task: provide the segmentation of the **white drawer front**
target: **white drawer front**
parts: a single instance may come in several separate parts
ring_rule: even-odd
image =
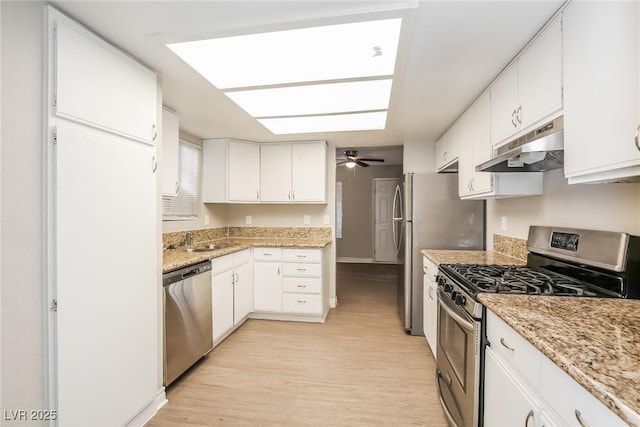
[[[580,427],[579,416],[586,426],[604,426],[611,427],[628,425],[601,402],[545,356],[541,356],[541,393],[544,398],[568,426]]]
[[[297,263],[283,263],[283,276],[292,276],[315,277],[321,277],[322,268],[321,264]]]
[[[426,257],[423,256],[423,273],[428,276],[429,280],[435,281],[435,278],[438,272],[438,268],[437,264],[436,264]]]
[[[282,255],[284,261],[298,262],[313,263],[320,263],[322,259],[322,253],[320,249],[301,249],[289,248],[287,249],[283,249]]]
[[[322,289],[322,282],[321,278],[314,278],[302,277],[298,278],[288,277],[283,277],[283,288],[284,292],[311,293],[321,293]]]
[[[211,259],[212,267],[212,275],[215,275],[226,270],[233,268],[234,262],[233,254],[230,254],[219,257]]]
[[[487,337],[492,349],[513,366],[530,384],[536,391],[540,391],[540,352],[501,319],[491,311],[487,310]]]
[[[311,314],[322,314],[322,300],[321,295],[315,294],[301,294],[283,293],[283,312],[288,313]]]
[[[253,248],[253,256],[254,260],[265,261],[269,261],[271,260],[278,261],[282,259],[282,248]]]
[[[241,264],[243,264],[250,261],[251,259],[251,251],[250,249],[246,249],[241,251],[233,253],[234,261],[234,265],[237,266]]]

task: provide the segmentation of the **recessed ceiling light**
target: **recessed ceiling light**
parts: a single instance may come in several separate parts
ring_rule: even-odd
[[[254,117],[292,116],[379,110],[386,110],[389,104],[392,82],[391,78],[383,80],[371,80],[351,82],[286,87],[230,92],[224,93],[248,113]]]
[[[380,130],[385,128],[387,111],[377,112],[313,116],[258,119],[259,122],[274,134],[285,134],[308,133],[365,130]]]
[[[194,69],[272,132],[278,134],[385,129],[386,120],[397,54],[402,18],[378,20],[229,37],[169,44],[167,46]]]

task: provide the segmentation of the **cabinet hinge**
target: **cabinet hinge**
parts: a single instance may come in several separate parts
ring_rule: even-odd
[[[50,309],[53,311],[57,312],[58,305],[57,300],[53,299],[55,300],[52,300],[52,303]]]
[[[57,131],[54,130],[53,132],[52,139],[53,144],[57,144]]]
[[[564,101],[564,88],[562,85],[561,90],[561,100]]]
[[[56,107],[57,107],[57,94],[53,94],[53,106]]]

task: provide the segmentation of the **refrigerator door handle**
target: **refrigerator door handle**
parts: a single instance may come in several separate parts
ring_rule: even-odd
[[[397,185],[395,191],[393,202],[393,215],[392,220],[398,222],[396,221],[401,221],[403,220],[402,215],[402,197],[401,192],[400,185]],[[395,216],[397,212],[399,212],[399,216]]]

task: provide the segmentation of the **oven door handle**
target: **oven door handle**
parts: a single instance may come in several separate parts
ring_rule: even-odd
[[[440,379],[445,380],[441,373],[439,369],[436,369],[435,380],[437,387],[438,396],[442,407],[446,416],[449,422],[449,425],[458,427],[458,425],[455,421],[453,417],[445,403],[443,397],[440,383]]]
[[[462,328],[470,332],[473,332],[475,328],[475,323],[465,318],[461,315],[454,311],[454,309],[450,307],[442,295],[439,288],[438,297],[438,301],[441,307],[446,313],[448,315],[454,319]]]

